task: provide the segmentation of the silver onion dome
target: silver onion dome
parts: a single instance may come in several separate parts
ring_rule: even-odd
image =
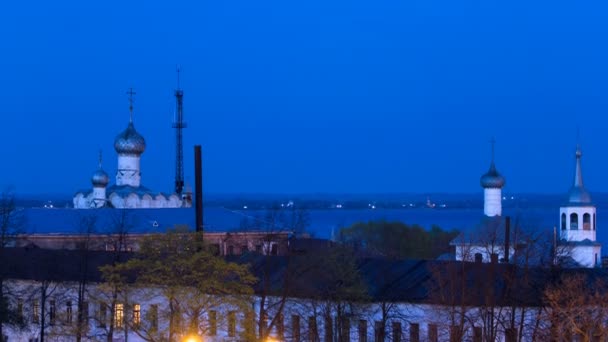
[[[93,175],[91,179],[91,181],[94,187],[106,187],[109,183],[109,177],[108,175],[103,169],[99,168]]]
[[[496,169],[493,161],[488,172],[481,176],[480,183],[483,188],[496,188],[500,189],[505,185],[506,181],[505,179]]]
[[[141,155],[144,151],[146,146],[145,139],[136,131],[134,127],[133,122],[130,122],[127,128],[117,136],[114,142],[114,148],[118,154],[128,154]]]

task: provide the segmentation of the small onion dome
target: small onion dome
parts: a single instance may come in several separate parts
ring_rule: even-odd
[[[146,145],[144,138],[136,131],[132,122],[130,122],[127,128],[121,133],[116,137],[114,144],[115,151],[119,154],[129,154],[140,155],[144,152]]]
[[[504,177],[498,173],[495,166],[492,161],[489,171],[481,177],[480,181],[482,188],[496,188],[500,189],[505,185],[506,181]]]
[[[93,175],[91,181],[94,187],[106,187],[109,183],[109,177],[108,175],[103,169],[99,168]]]

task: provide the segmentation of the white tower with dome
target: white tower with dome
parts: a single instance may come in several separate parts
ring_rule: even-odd
[[[560,208],[560,250],[561,257],[571,257],[579,266],[586,267],[595,267],[600,265],[601,249],[601,244],[596,241],[596,206],[592,203],[590,194],[585,188],[583,182],[581,162],[582,152],[578,145],[575,154],[576,159],[574,177],[574,182],[569,191],[567,201]]]
[[[492,154],[490,168],[480,179],[480,183],[484,190],[484,214],[489,217],[500,216],[502,215],[502,194],[501,190],[504,186],[506,182],[504,177],[496,170],[494,159],[494,140],[492,140]]]

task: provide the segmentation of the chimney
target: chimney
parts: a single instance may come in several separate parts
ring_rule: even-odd
[[[196,232],[203,232],[203,213],[202,190],[202,164],[201,149],[201,145],[194,145],[195,159],[195,204],[196,222],[196,226],[195,228]]]
[[[510,218],[508,215],[505,219],[505,252],[504,257],[505,263],[509,263],[510,245]]]

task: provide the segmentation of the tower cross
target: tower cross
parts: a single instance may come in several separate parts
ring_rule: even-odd
[[[99,169],[100,168],[101,170],[102,166],[102,151],[100,148],[98,156]]]
[[[134,103],[133,97],[136,93],[134,92],[132,87],[128,89],[130,90],[126,92],[129,96],[129,104],[130,118],[130,122],[133,122],[133,101]]]

